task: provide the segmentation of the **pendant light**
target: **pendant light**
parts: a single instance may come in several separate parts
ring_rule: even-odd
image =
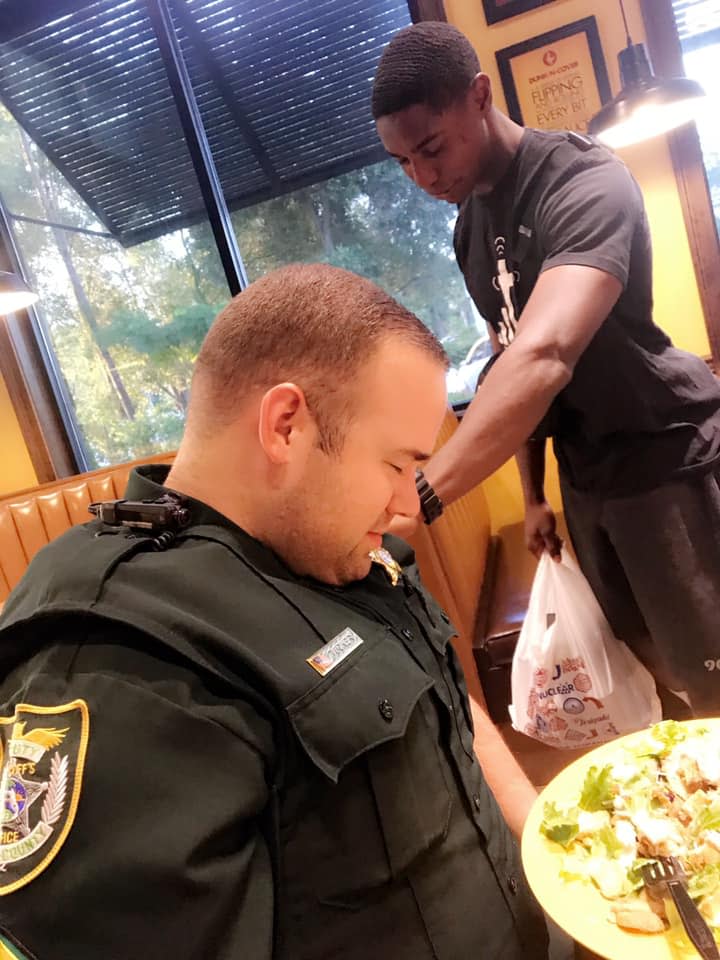
[[[704,90],[697,82],[685,77],[662,80],[654,75],[648,52],[643,43],[634,44],[630,36],[623,1],[619,0],[628,44],[618,55],[621,80],[621,92],[600,110],[589,122],[587,130],[614,149],[621,148],[667,132],[696,118],[705,96]]]
[[[0,271],[0,315],[4,315],[26,307],[38,299],[38,295],[29,289],[21,277],[14,273]]]

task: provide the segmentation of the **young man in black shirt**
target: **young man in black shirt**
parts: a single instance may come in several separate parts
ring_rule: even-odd
[[[454,248],[470,294],[486,320],[499,357],[479,389],[457,433],[426,467],[420,498],[436,509],[425,511],[425,519],[487,477],[513,454],[518,458],[526,504],[526,534],[530,550],[559,555],[555,517],[543,494],[545,437],[551,435],[559,465],[564,508],[573,543],[583,569],[617,634],[647,658],[659,680],[688,696],[695,714],[714,714],[720,706],[718,610],[720,606],[720,387],[702,360],[677,349],[652,320],[652,270],[650,237],[641,192],[624,164],[608,150],[582,135],[523,129],[494,107],[490,84],[468,39],[448,23],[421,23],[399,32],[382,54],[373,89],[373,110],[382,143],[416,184],[433,196],[459,206]]]

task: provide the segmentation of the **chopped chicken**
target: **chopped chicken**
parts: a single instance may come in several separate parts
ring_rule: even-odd
[[[649,898],[641,894],[618,903],[611,908],[612,915],[617,925],[623,928],[644,933],[661,933],[667,928],[667,920],[662,903]]]

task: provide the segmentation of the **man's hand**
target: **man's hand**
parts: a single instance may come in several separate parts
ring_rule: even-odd
[[[539,559],[543,551],[547,550],[553,560],[560,562],[562,542],[556,532],[556,519],[554,511],[546,501],[526,505],[525,522],[525,530],[526,546],[535,557]]]
[[[415,532],[420,521],[420,514],[413,517],[400,514],[396,514],[393,518],[387,532],[402,539],[408,540]]]

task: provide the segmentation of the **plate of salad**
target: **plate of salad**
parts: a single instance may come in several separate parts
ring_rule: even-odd
[[[677,857],[685,871],[688,891],[720,944],[720,718],[680,722],[668,721],[602,745],[570,764],[547,785],[534,803],[522,834],[522,858],[529,884],[545,911],[576,940],[606,960],[673,960],[697,957],[671,904],[650,894],[643,885],[641,866],[662,857]]]

